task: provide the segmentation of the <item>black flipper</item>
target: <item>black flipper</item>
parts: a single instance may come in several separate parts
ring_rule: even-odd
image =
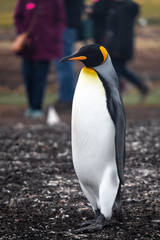
[[[124,108],[123,104],[118,87],[118,79],[113,79],[113,84],[111,85],[104,79],[102,75],[97,72],[97,73],[103,84],[106,92],[107,100],[107,107],[113,121],[115,125],[115,141],[116,157],[116,161],[119,179],[121,184],[124,184],[124,174],[125,154],[125,133],[126,129]]]
[[[113,119],[116,129],[115,138],[116,156],[116,161],[117,165],[118,173],[120,180],[121,184],[124,184],[124,173],[125,155],[125,118],[124,111],[122,103],[118,101],[112,97],[112,100],[114,108],[114,121]]]

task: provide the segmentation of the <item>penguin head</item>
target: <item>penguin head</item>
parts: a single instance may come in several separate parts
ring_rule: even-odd
[[[100,65],[106,61],[108,54],[107,50],[104,47],[97,44],[91,44],[81,47],[79,51],[72,55],[65,57],[60,60],[60,62],[64,62],[70,60],[78,60],[82,62],[85,66],[90,68],[95,67],[99,65]]]

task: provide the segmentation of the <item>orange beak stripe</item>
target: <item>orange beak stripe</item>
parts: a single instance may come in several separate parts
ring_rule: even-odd
[[[80,56],[78,57],[74,57],[67,60],[86,60],[88,58],[85,56]]]

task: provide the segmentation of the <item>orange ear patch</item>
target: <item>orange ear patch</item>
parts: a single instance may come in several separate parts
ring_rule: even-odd
[[[102,53],[104,59],[102,63],[104,63],[106,61],[108,54],[107,50],[102,46],[100,46],[100,50]]]

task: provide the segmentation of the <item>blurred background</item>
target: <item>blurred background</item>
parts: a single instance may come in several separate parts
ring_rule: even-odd
[[[135,118],[138,116],[143,119],[148,118],[159,118],[160,114],[160,0],[135,0],[140,5],[141,11],[136,21],[135,52],[135,58],[130,64],[130,68],[138,74],[150,87],[150,92],[149,92],[142,104],[140,93],[130,84],[127,81],[125,85],[125,90],[123,93],[123,97],[128,117]],[[11,46],[15,36],[15,31],[13,25],[13,11],[17,0],[0,0],[0,124],[3,125],[17,122],[22,120],[23,114],[26,107],[26,97],[20,69],[21,60],[11,52]],[[57,99],[57,74],[53,64],[50,67],[48,78],[48,85],[45,97],[44,104],[45,111],[47,111],[47,107]],[[78,48],[87,42],[92,42],[92,40],[89,36],[85,41],[77,41],[75,47]],[[82,66],[82,65],[76,62],[76,73],[78,74]],[[91,4],[91,1],[86,1],[86,4]],[[84,17],[82,13],[82,18]]]

